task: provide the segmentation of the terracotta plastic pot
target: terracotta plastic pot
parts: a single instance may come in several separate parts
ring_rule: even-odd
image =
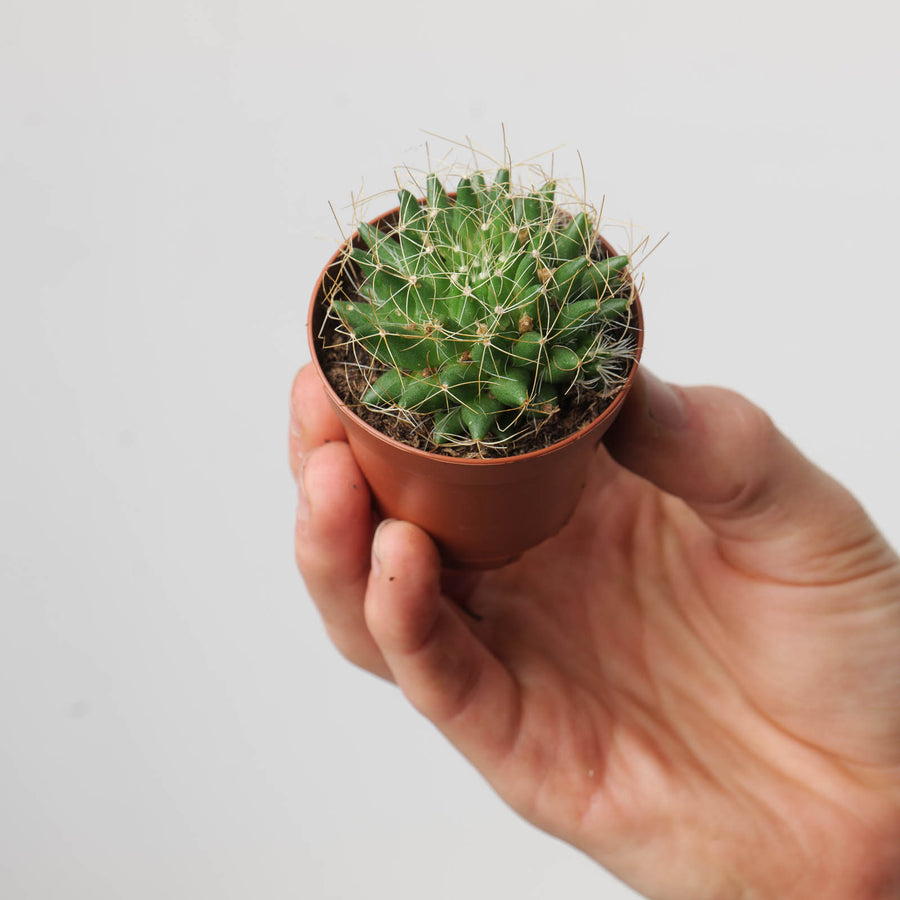
[[[328,396],[346,430],[352,451],[371,489],[381,515],[413,522],[427,531],[439,546],[445,566],[452,568],[489,569],[503,566],[560,530],[572,514],[585,483],[588,466],[602,436],[616,418],[635,375],[643,343],[643,317],[638,297],[633,304],[638,335],[636,357],[624,387],[596,420],[548,448],[506,458],[486,459],[457,459],[412,448],[382,434],[353,414],[324,377],[319,358],[320,344],[317,338],[325,315],[325,302],[329,281],[339,277],[341,247],[320,275],[311,298],[307,328],[312,359],[321,377]],[[396,217],[396,209],[374,220],[372,225]]]

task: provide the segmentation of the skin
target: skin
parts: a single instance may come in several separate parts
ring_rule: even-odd
[[[736,394],[716,388],[674,388],[643,372],[599,453],[581,502],[564,530],[505,569],[481,575],[442,575],[437,548],[422,530],[407,522],[374,520],[368,488],[311,368],[298,374],[292,393],[290,462],[299,483],[295,557],[333,643],[350,661],[397,684],[415,708],[431,720],[522,817],[579,848],[644,895],[661,900],[900,898],[900,561],[851,494],[801,455],[760,410]]]

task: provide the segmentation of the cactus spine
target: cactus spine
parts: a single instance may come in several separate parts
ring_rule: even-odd
[[[374,357],[376,369],[361,403],[380,411],[401,410],[416,414],[429,424],[433,443],[507,442],[522,433],[525,424],[538,425],[558,409],[560,396],[577,384],[609,397],[625,382],[634,353],[634,341],[628,326],[632,289],[627,256],[605,256],[590,217],[584,210],[573,217],[561,211],[555,202],[556,184],[550,180],[531,192],[512,187],[509,169],[502,168],[488,181],[480,170],[460,180],[454,200],[435,174],[429,174],[423,202],[403,188],[399,193],[400,206],[397,224],[385,232],[365,223],[359,226],[361,246],[347,248],[344,263],[356,290],[332,295],[331,310],[350,339]]]

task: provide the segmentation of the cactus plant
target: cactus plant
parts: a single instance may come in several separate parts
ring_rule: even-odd
[[[493,173],[477,171],[459,181],[454,198],[435,174],[428,174],[424,199],[402,188],[396,225],[386,230],[360,223],[358,243],[348,244],[343,261],[345,274],[329,297],[330,310],[347,338],[369,354],[370,376],[361,402],[372,410],[410,413],[429,428],[433,444],[505,444],[520,436],[528,423],[537,428],[558,410],[561,397],[577,386],[609,398],[625,383],[637,346],[629,322],[633,291],[626,255],[608,255],[597,237],[591,215],[583,208],[574,217],[556,204],[556,183],[550,179],[532,191],[512,186],[509,168]]]

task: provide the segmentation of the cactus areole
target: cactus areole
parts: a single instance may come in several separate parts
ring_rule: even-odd
[[[421,523],[437,539],[448,565],[490,567],[505,563],[560,528],[572,511],[597,441],[615,417],[634,374],[643,339],[641,309],[626,256],[617,254],[597,233],[589,212],[565,213],[556,205],[552,180],[535,190],[514,189],[507,168],[488,176],[480,171],[460,180],[455,193],[448,193],[436,175],[429,175],[424,199],[401,189],[398,208],[360,228],[335,255],[315,285],[309,327],[313,356],[383,513]],[[446,476],[452,485],[448,526],[426,522],[409,480],[434,484]],[[506,484],[490,538],[473,537],[471,517],[484,518],[485,487],[471,504],[462,484],[485,485],[498,478]],[[536,538],[508,534],[536,500],[543,523]],[[377,475],[370,459],[383,444],[394,459]],[[496,471],[499,465],[517,463],[521,476]],[[569,470],[567,475],[550,475],[550,466]]]

